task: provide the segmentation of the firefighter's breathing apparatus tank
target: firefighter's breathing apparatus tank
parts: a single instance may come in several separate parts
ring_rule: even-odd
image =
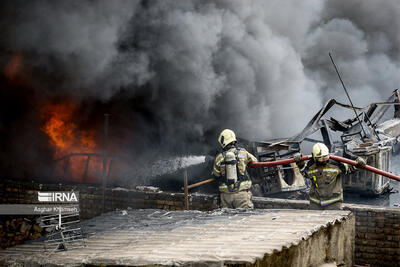
[[[225,159],[225,169],[226,177],[228,185],[233,184],[234,184],[238,181],[237,168],[237,162],[236,158],[235,153],[231,152],[226,152]]]

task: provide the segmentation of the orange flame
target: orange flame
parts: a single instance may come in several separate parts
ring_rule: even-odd
[[[56,104],[51,103],[42,108],[42,113],[43,117],[48,117],[42,129],[50,138],[51,142],[56,149],[55,157],[58,158],[70,153],[87,152],[92,152],[95,150],[96,146],[94,139],[94,130],[85,131],[79,130],[76,124],[73,120],[73,116],[77,109],[76,105],[71,102]]]
[[[51,103],[44,106],[41,111],[42,118],[45,120],[42,130],[48,135],[51,145],[55,148],[54,158],[59,159],[73,153],[93,153],[97,151],[97,146],[94,137],[95,130],[80,130],[74,120],[76,115],[77,107],[72,101],[61,103]],[[83,178],[86,182],[93,182],[97,180],[101,177],[102,163],[102,159],[98,157],[80,156],[68,158],[68,174],[72,177],[74,181],[82,181]],[[66,175],[63,165],[61,165],[66,163],[61,162],[59,168],[59,175]],[[63,170],[65,174],[61,174]]]

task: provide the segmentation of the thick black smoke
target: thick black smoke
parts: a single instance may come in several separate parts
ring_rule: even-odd
[[[322,1],[318,0],[300,1],[295,0],[211,1],[166,0],[150,1],[3,1],[0,16],[0,59],[4,66],[14,53],[22,53],[24,62],[31,70],[28,89],[18,94],[7,85],[3,98],[12,97],[15,105],[22,105],[19,115],[10,118],[5,108],[1,130],[5,131],[13,125],[36,132],[37,139],[45,139],[30,118],[36,118],[27,108],[37,109],[42,99],[61,99],[67,96],[82,104],[82,112],[86,115],[109,112],[115,121],[114,127],[118,128],[117,136],[134,140],[136,146],[128,149],[142,153],[146,150],[150,156],[159,152],[200,154],[217,145],[216,138],[221,129],[232,128],[240,137],[262,139],[282,136],[288,137],[298,132],[327,99],[333,97],[341,101],[347,101],[328,57],[328,51],[333,53],[355,104],[360,105],[385,98],[399,85],[399,41],[400,7],[396,0]],[[11,140],[16,137],[23,145],[26,132],[16,131],[12,134],[2,134],[8,151],[21,151]],[[29,154],[46,154],[31,144]],[[3,77],[3,84],[8,84],[7,77]],[[101,124],[99,119],[97,125],[101,130]]]

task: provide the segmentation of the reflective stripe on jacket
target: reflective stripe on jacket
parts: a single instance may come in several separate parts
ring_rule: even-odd
[[[226,151],[233,152],[237,149],[238,151],[237,155],[238,159],[238,171],[239,171],[238,175],[243,176],[247,179],[245,180],[237,182],[240,183],[236,186],[239,186],[237,191],[242,191],[250,189],[252,184],[247,175],[247,165],[251,162],[257,162],[257,158],[253,156],[253,155],[242,148],[238,148],[232,147]],[[212,174],[216,177],[225,177],[225,173],[224,158],[223,153],[219,153],[216,158],[214,164]],[[228,193],[232,193],[228,188],[228,186],[223,179],[220,180],[219,191],[221,192]]]
[[[342,174],[346,174],[350,172],[351,168],[346,164],[335,165],[329,162],[325,165],[318,165],[314,162],[312,161],[308,164],[299,168],[305,174],[311,179],[310,197],[310,201],[311,201],[321,206],[326,206],[343,200],[342,178]]]
[[[320,200],[314,197],[310,196],[310,201],[311,201],[321,206],[325,206],[341,201],[343,201],[343,197],[341,194],[341,196],[330,198],[332,199],[324,200]]]

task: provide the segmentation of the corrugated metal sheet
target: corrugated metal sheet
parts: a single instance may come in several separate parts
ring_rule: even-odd
[[[182,211],[129,210],[125,213],[119,212],[109,213],[84,222],[80,224],[87,236],[86,245],[84,249],[56,252],[49,256],[41,252],[44,244],[40,241],[17,246],[0,252],[0,259],[8,264],[12,262],[20,262],[40,264],[72,265],[91,264],[136,265],[151,265],[155,264],[170,265],[179,265],[197,262],[222,263],[252,263],[268,254],[279,252],[283,248],[298,244],[309,237],[315,232],[337,221],[345,220],[350,211],[323,211],[297,210],[258,210],[250,211],[228,210],[219,210],[211,212]]]

